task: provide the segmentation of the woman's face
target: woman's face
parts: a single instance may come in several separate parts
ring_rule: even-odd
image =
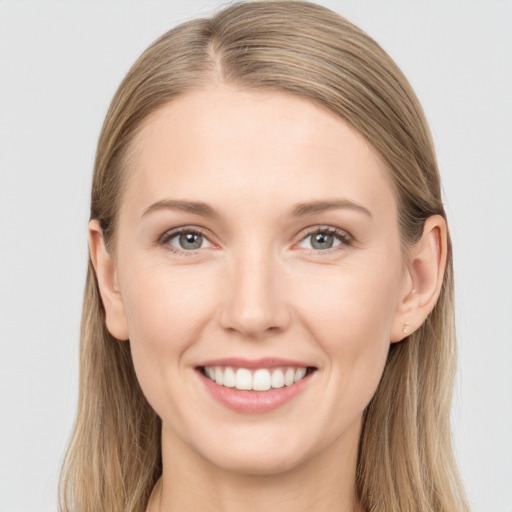
[[[399,305],[411,285],[402,258],[394,194],[383,161],[359,133],[337,116],[305,99],[283,93],[244,91],[225,86],[186,93],[155,113],[136,138],[120,212],[114,279],[122,300],[123,316],[138,379],[145,395],[163,421],[163,445],[181,450],[221,468],[246,473],[270,473],[286,470],[334,451],[356,453],[363,412],[375,391],[383,371],[390,343],[400,337]]]

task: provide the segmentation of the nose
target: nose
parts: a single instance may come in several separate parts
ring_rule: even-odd
[[[222,302],[220,314],[221,327],[228,331],[237,333],[245,338],[256,339],[262,339],[279,332],[285,331],[290,322],[291,316],[290,309],[285,297],[282,270],[269,250],[247,250],[233,258],[228,272],[229,276],[223,294],[225,298]]]

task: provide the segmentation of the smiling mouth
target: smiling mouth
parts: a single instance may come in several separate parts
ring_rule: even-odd
[[[313,367],[291,367],[257,368],[251,369],[239,367],[238,368],[227,366],[201,366],[197,369],[207,378],[220,386],[248,391],[266,391],[291,386],[300,381],[317,369]]]

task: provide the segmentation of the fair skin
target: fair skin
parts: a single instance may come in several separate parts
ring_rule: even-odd
[[[112,253],[107,252],[97,220],[89,224],[89,244],[105,309],[108,330],[119,340],[130,340],[135,369],[144,394],[162,420],[163,474],[148,505],[148,511],[257,511],[268,510],[293,511],[352,512],[360,509],[355,497],[355,474],[362,415],[380,380],[389,348],[419,327],[435,304],[439,294],[446,257],[446,225],[439,215],[427,219],[422,239],[404,254],[398,229],[396,201],[385,162],[356,130],[323,107],[286,93],[242,90],[224,85],[187,93],[155,112],[136,137]],[[204,362],[227,360],[234,366],[272,367],[276,358],[285,373],[287,364],[310,368],[302,381],[270,391],[234,390],[208,379]],[[171,208],[169,201],[206,202],[218,215],[206,215],[204,209]],[[299,390],[268,409],[264,395],[282,397],[284,389]],[[335,208],[296,208],[296,204],[341,201]],[[226,391],[230,405],[219,399],[218,387]],[[251,409],[249,396],[257,394],[258,407]],[[186,237],[172,232],[183,227]]]

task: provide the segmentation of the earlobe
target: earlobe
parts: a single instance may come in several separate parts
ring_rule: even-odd
[[[89,223],[88,229],[89,247],[90,257],[95,270],[101,297],[104,305],[106,317],[106,326],[111,335],[120,340],[126,340],[129,338],[124,305],[118,283],[115,263],[111,256],[107,250],[100,225],[97,219],[92,219]]]
[[[410,250],[409,263],[407,267],[407,278],[395,316],[392,329],[391,342],[399,342],[411,334],[421,326],[434,307],[441,291],[446,265],[448,239],[446,221],[441,215],[433,215],[425,221],[422,237]]]

